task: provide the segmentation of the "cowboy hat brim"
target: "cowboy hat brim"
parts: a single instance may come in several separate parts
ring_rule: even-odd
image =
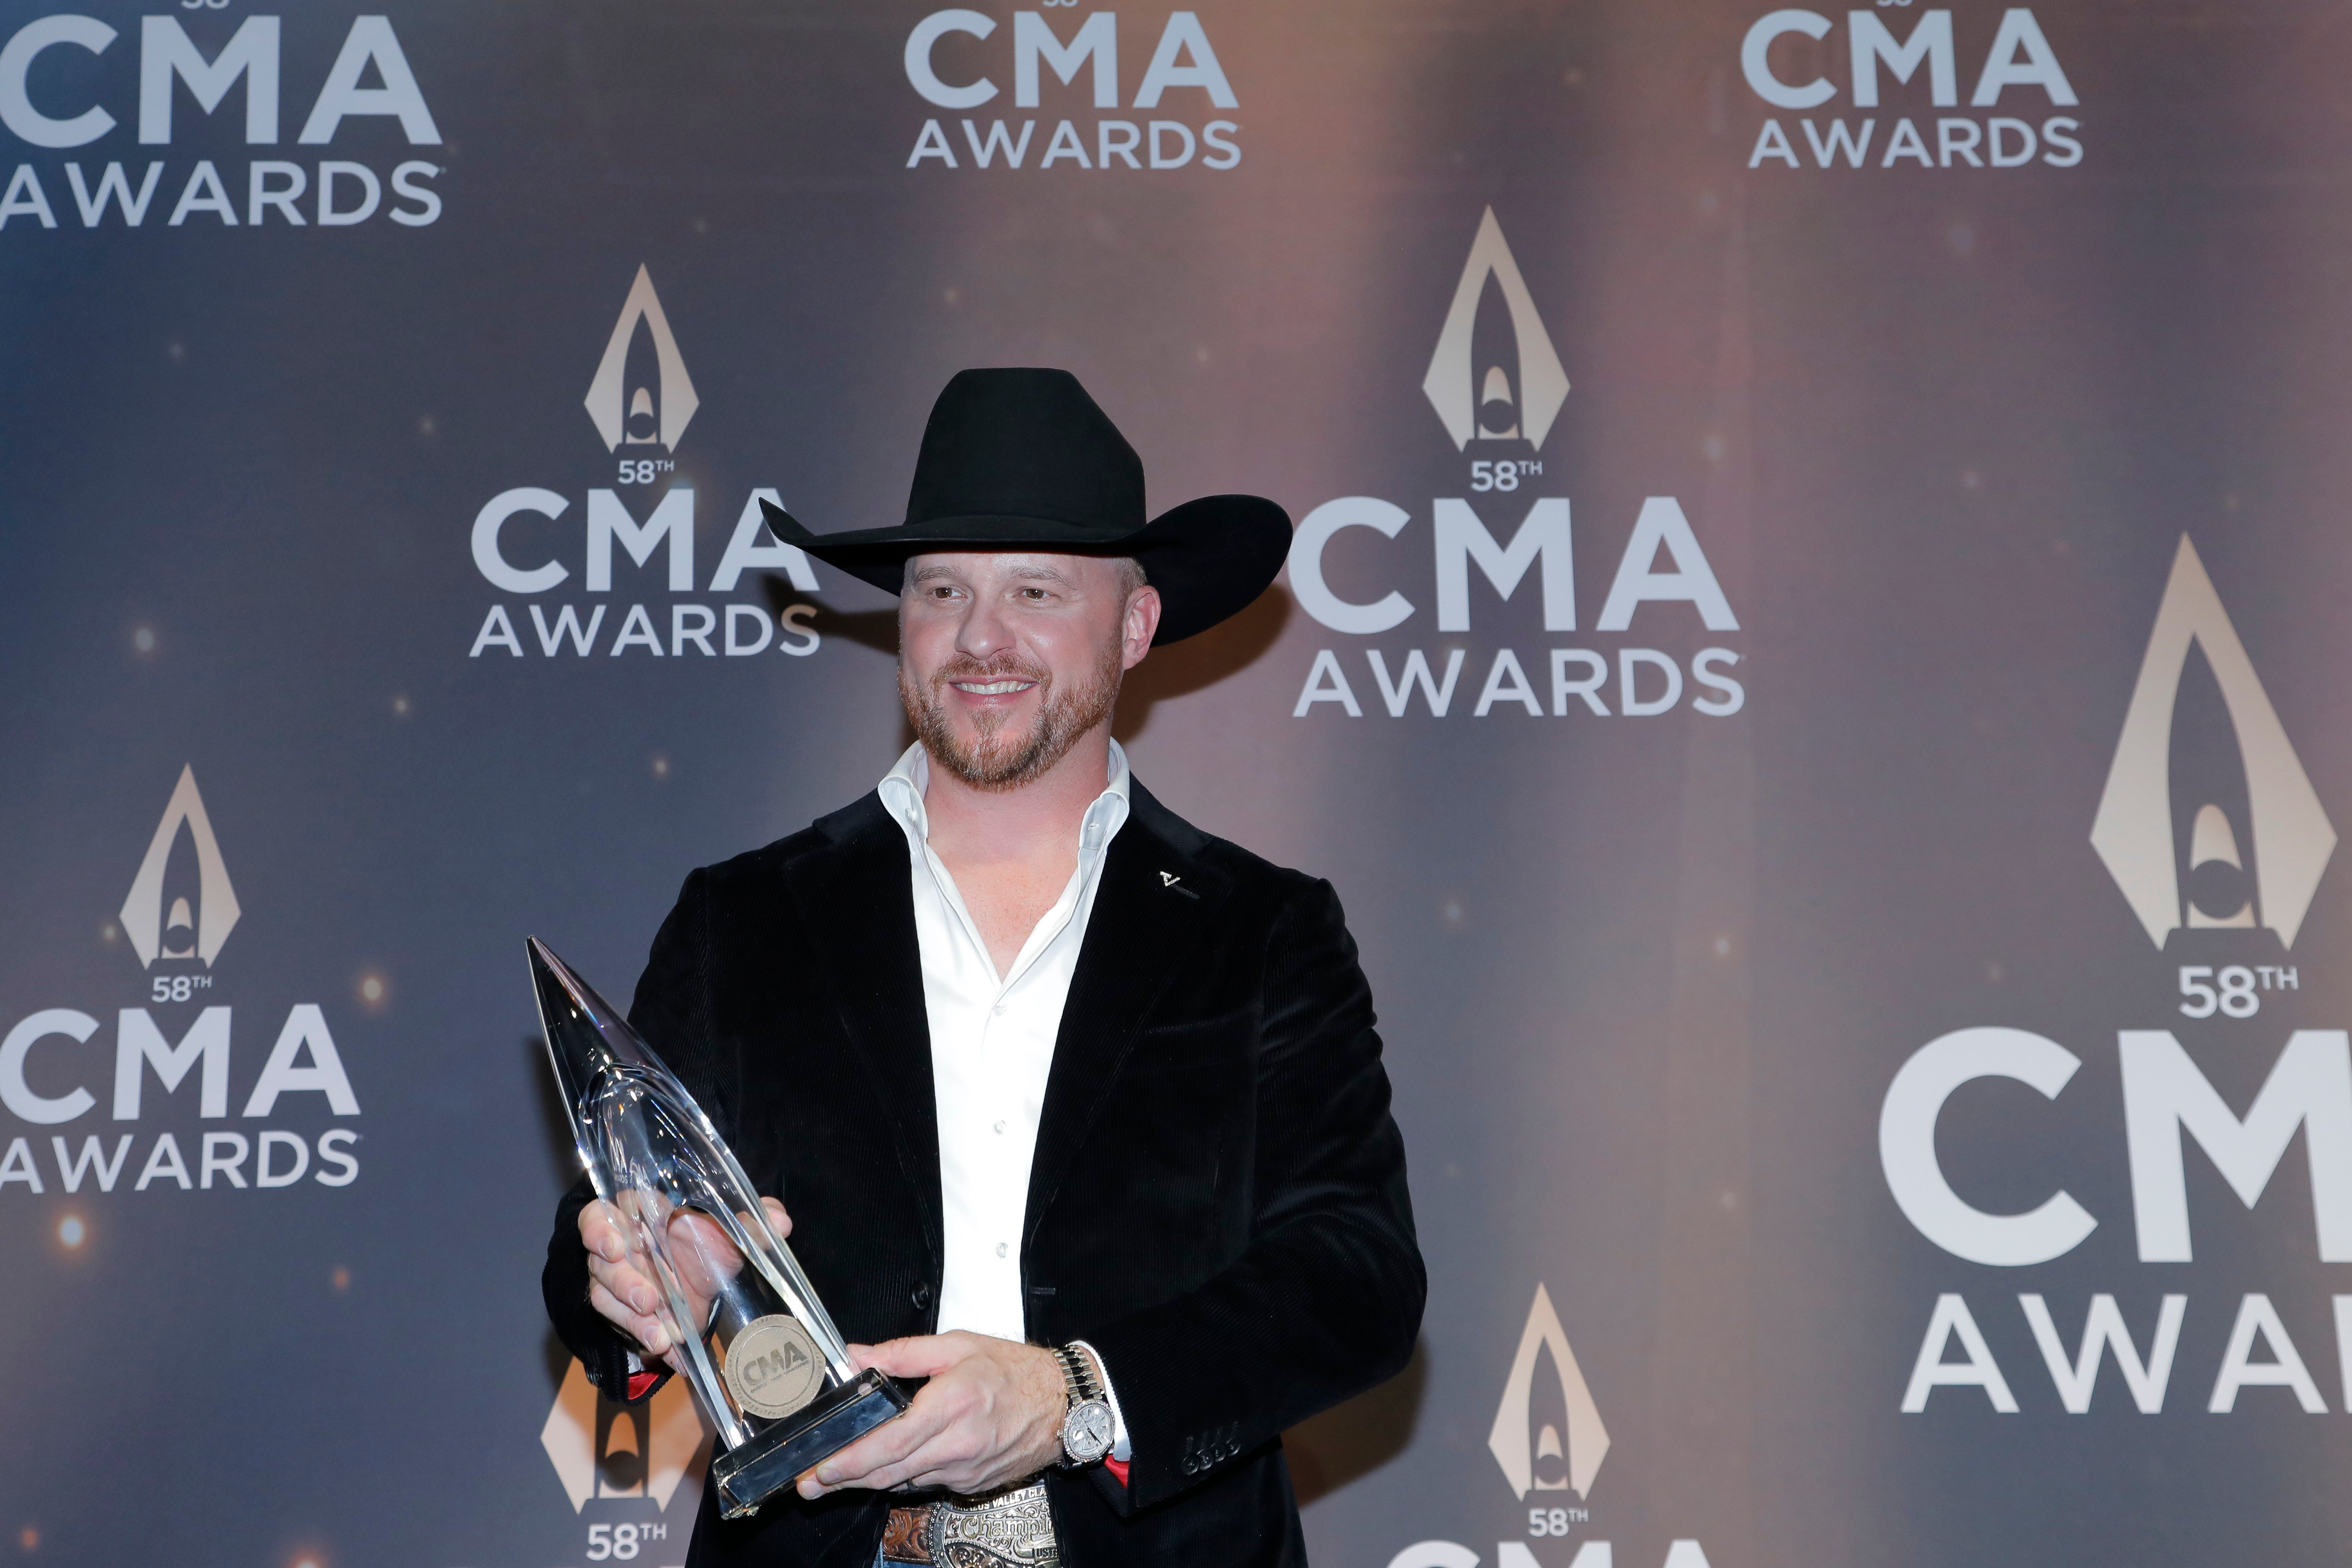
[[[940,517],[915,523],[816,535],[782,507],[761,499],[761,509],[775,537],[895,596],[901,591],[906,561],[916,554],[941,551],[1028,551],[1137,558],[1162,600],[1162,616],[1153,646],[1170,644],[1205,630],[1245,608],[1263,594],[1285,562],[1292,537],[1288,515],[1273,500],[1247,495],[1218,495],[1188,501],[1129,531],[1037,516],[982,513]]]

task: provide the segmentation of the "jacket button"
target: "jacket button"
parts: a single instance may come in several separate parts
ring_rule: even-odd
[[[927,1283],[920,1283],[914,1288],[911,1293],[912,1303],[917,1310],[927,1310],[930,1303],[932,1295],[931,1287]]]

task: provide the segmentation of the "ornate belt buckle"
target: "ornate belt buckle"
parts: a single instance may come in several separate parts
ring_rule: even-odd
[[[935,1568],[1059,1568],[1060,1560],[1044,1484],[1032,1483],[970,1506],[947,1499],[932,1506],[927,1544]]]

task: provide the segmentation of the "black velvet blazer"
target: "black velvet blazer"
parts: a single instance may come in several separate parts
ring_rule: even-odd
[[[1133,1447],[1127,1487],[1100,1468],[1048,1473],[1052,1507],[1069,1566],[1303,1564],[1303,1538],[1279,1439],[1284,1429],[1396,1373],[1409,1359],[1426,1291],[1370,994],[1331,887],[1199,832],[1138,786],[1108,857],[1057,1037],[1035,1148],[1021,1257],[1028,1338],[1044,1345],[1089,1340],[1112,1374]],[[929,1037],[904,833],[872,794],[781,842],[691,874],[656,938],[630,1016],[712,1116],[757,1186],[787,1205],[795,1253],[845,1337],[863,1343],[934,1331],[942,1273],[941,1190]],[[810,1503],[786,1494],[746,1521],[720,1521],[706,1492],[689,1563],[871,1568],[891,1496],[849,1491]],[[576,1224],[584,1182],[561,1205],[543,1279],[558,1332],[604,1390],[625,1391],[624,1340],[591,1310]]]

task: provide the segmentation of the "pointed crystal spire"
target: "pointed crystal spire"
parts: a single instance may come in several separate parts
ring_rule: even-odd
[[[527,945],[534,989],[551,1059],[577,1140],[585,1137],[581,1117],[600,1078],[615,1073],[651,1078],[692,1103],[673,1074],[620,1014],[538,938],[530,937]],[[580,1149],[584,1162],[589,1156],[584,1142]]]
[[[698,1155],[745,1194],[754,1190],[722,1138],[687,1088],[620,1013],[536,937],[526,941],[537,1000],[550,1055],[582,1160],[607,1202],[642,1173],[615,1170],[616,1128],[610,1121],[624,1104],[643,1104],[655,1112],[655,1121],[697,1147]],[[637,1087],[639,1093],[619,1094],[625,1085]]]

